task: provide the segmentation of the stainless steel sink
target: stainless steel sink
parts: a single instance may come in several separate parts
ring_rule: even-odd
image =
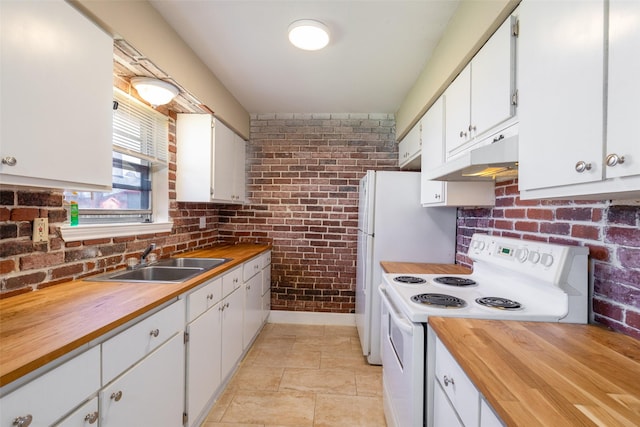
[[[106,281],[129,282],[158,283],[177,283],[185,281],[197,275],[230,261],[230,259],[222,258],[172,258],[159,261],[151,265],[136,268],[132,270],[121,271],[84,279],[90,281]]]
[[[205,270],[201,268],[167,267],[163,267],[154,265],[126,271],[109,276],[107,280],[112,281],[121,281],[152,282],[181,282],[201,273]]]
[[[152,265],[156,266],[177,267],[189,267],[202,268],[206,270],[212,269],[229,261],[231,259],[223,258],[171,258],[160,260]]]

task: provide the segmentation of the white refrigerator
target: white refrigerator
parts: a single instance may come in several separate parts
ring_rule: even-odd
[[[357,248],[356,300],[355,318],[363,353],[371,364],[381,364],[380,346],[381,316],[380,298],[377,289],[382,279],[381,261],[417,262],[430,263],[454,263],[456,243],[456,208],[424,207],[420,203],[420,172],[384,171],[368,171],[360,182]]]

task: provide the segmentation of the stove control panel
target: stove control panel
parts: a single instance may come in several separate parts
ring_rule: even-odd
[[[522,274],[526,274],[557,285],[566,278],[575,256],[586,256],[589,249],[582,247],[559,245],[543,242],[526,240],[481,234],[473,234],[468,253],[469,257],[476,262],[494,265]]]

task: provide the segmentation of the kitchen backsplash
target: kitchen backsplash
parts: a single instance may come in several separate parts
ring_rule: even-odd
[[[564,244],[585,246],[589,248],[590,262],[590,281],[593,287],[592,303],[595,320],[623,333],[640,338],[640,206],[604,201],[520,200],[517,181],[507,181],[496,184],[496,206],[492,209],[458,209],[457,263],[471,265],[466,255],[471,235],[477,232]]]

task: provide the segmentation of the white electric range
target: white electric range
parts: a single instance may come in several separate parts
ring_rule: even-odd
[[[400,427],[429,426],[433,391],[433,352],[427,334],[428,316],[443,316],[507,320],[587,323],[589,313],[588,248],[569,246],[479,234],[474,234],[467,254],[474,262],[472,275],[403,274],[385,274],[379,290],[382,300],[382,334],[381,338],[385,413],[388,425]]]

